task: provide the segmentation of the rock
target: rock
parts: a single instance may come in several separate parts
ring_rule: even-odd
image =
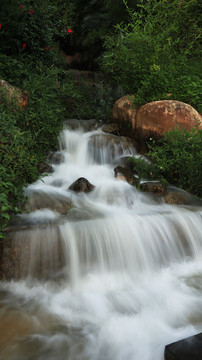
[[[64,154],[62,152],[56,151],[58,152],[51,152],[48,157],[48,161],[52,164],[57,165],[63,162],[64,162]]]
[[[82,129],[87,132],[89,131],[96,130],[102,126],[102,120],[97,120],[93,119],[87,120],[69,119],[65,119],[64,124],[67,128],[73,130]]]
[[[91,136],[90,143],[92,145],[93,145],[99,149],[99,148],[106,147],[104,148],[110,147],[112,151],[112,147],[117,146],[125,150],[130,149],[131,149],[135,150],[134,141],[128,137],[120,136],[112,135],[114,134],[110,134],[104,133],[106,134],[98,134]]]
[[[157,195],[161,195],[161,196],[166,194],[166,186],[160,182],[158,181],[156,182],[145,182],[140,185],[140,189],[144,192],[150,192]]]
[[[167,187],[167,189],[166,193],[164,197],[164,201],[168,204],[185,205],[201,205],[201,202],[196,200],[193,196],[184,190],[176,188],[177,187]]]
[[[69,190],[71,190],[75,192],[86,192],[84,193],[90,192],[94,190],[95,186],[91,184],[88,180],[82,177],[78,179],[69,187]]]
[[[102,131],[108,133],[116,135],[120,135],[120,125],[118,124],[106,124],[108,125],[104,125],[102,129]]]
[[[182,340],[168,345],[165,347],[165,351],[164,356],[165,356],[165,360],[201,360],[202,358],[202,333],[200,333],[196,335]]]
[[[42,161],[38,163],[37,167],[41,174],[42,173],[51,173],[53,171],[52,167],[48,164],[44,162],[42,162]]]
[[[193,107],[183,102],[171,100],[163,100],[151,102],[144,105],[137,109],[135,107],[133,103],[129,100],[128,96],[124,96],[115,102],[113,110],[113,120],[121,124],[125,124],[126,133],[134,138],[138,144],[138,152],[144,153],[146,149],[146,141],[150,138],[161,138],[167,132],[174,129],[184,129],[189,130],[198,125],[201,130],[202,128],[202,117]]]
[[[93,160],[98,163],[112,163],[118,158],[126,153],[129,155],[133,155],[136,151],[133,140],[127,137],[119,136],[114,135],[105,133],[101,134],[92,135],[88,145],[89,147],[89,155],[90,153],[92,157],[93,155]]]
[[[13,86],[6,81],[4,80],[0,80],[1,96],[2,98],[2,93],[7,103],[10,104],[13,102],[17,104],[17,106],[23,109],[27,106],[28,102],[28,98],[25,92],[16,87]]]
[[[26,191],[26,195],[28,196],[28,200],[26,206],[27,210],[30,212],[37,210],[44,209],[49,209],[53,211],[55,211],[61,214],[67,214],[69,210],[73,207],[72,199],[68,195],[61,194],[56,191],[53,188],[52,192],[47,193],[46,191],[41,190],[37,189],[37,190],[27,188]]]
[[[167,132],[174,129],[184,129],[189,130],[198,125],[202,130],[202,120],[201,116],[194,108],[187,104],[182,102],[171,100],[162,100],[148,103],[140,107],[137,113],[137,118],[135,126],[135,133],[137,138],[141,138],[142,140],[147,139],[151,137],[160,138]],[[133,120],[131,117],[131,123]]]
[[[137,186],[138,180],[133,173],[129,167],[122,165],[124,166],[120,166],[120,165],[115,168],[114,167],[115,178],[127,181],[130,185],[135,186]]]
[[[117,166],[121,166],[129,168],[130,170],[133,174],[134,175],[139,176],[139,172],[138,174],[137,170],[134,170],[134,157],[132,156],[124,156],[122,157],[116,161],[115,160],[115,165]]]
[[[129,98],[128,95],[126,95],[116,101],[114,106],[113,109],[113,120],[117,121],[120,123],[124,123],[125,125],[125,127],[127,123],[130,132],[132,126],[133,131],[135,129],[135,125],[136,121],[137,110],[135,107],[135,106]],[[131,98],[134,98],[133,94],[132,96],[131,94]]]

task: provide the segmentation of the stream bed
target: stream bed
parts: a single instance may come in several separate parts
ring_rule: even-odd
[[[202,207],[169,205],[160,198],[139,191],[122,179],[114,177],[114,167],[123,156],[139,156],[133,144],[122,137],[103,133],[101,123],[86,130],[87,121],[71,122],[66,123],[59,139],[60,161],[53,161],[53,173],[40,179],[25,190],[29,199],[28,204],[29,213],[19,216],[20,220],[35,225],[30,231],[21,231],[21,236],[31,243],[31,249],[28,272],[21,274],[21,280],[0,282],[0,360],[163,360],[165,345],[202,332]],[[80,177],[87,179],[93,186],[92,191],[78,193],[68,188]],[[45,227],[35,226],[45,222]]]

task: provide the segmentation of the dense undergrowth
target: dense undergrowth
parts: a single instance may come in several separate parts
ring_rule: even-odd
[[[105,51],[100,60],[103,71],[109,74],[125,89],[126,93],[134,93],[134,102],[138,106],[151,101],[165,99],[171,99],[185,102],[193,106],[200,112],[202,111],[201,95],[202,91],[201,68],[201,46],[200,42],[201,32],[200,13],[201,15],[202,5],[198,0],[190,0],[186,1],[180,0],[153,0],[140,2],[138,6],[139,11],[127,8],[131,19],[127,24],[122,22],[115,27],[116,31],[106,37],[105,44]],[[127,2],[124,1],[127,7]]]

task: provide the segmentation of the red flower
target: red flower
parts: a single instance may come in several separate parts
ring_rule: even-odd
[[[0,23],[0,31],[2,26]]]
[[[49,51],[49,46],[47,45],[45,49],[47,51]]]
[[[72,30],[70,28],[67,30],[69,34],[70,32],[71,34]]]
[[[22,45],[23,50],[25,47],[26,49],[26,45],[28,44],[24,43]]]
[[[27,10],[31,13],[29,14],[33,14],[33,10]]]
[[[19,5],[19,8],[22,9],[23,7],[23,5]]]
[[[52,50],[55,50],[55,47],[52,47]]]

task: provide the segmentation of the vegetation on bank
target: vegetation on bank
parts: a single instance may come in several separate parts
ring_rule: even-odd
[[[165,184],[169,183],[187,191],[199,197],[202,197],[202,181],[201,183],[202,175],[202,131],[196,128],[191,131],[184,130],[184,131],[175,130],[167,132],[161,140],[156,141],[151,138],[150,142],[148,145],[149,150],[147,154],[152,163],[148,163],[142,158],[137,159],[133,158],[132,160],[134,168],[138,173],[140,178],[151,180],[159,180]]]
[[[105,51],[102,56],[100,61],[103,71],[109,74],[124,88],[125,92],[134,94],[134,102],[138,106],[151,101],[165,99],[171,99],[185,102],[191,105],[200,112],[202,111],[201,95],[202,93],[201,66],[201,46],[200,42],[201,30],[201,22],[200,24],[202,6],[199,0],[190,0],[186,1],[178,0],[152,0],[139,3],[138,7],[138,11],[129,9],[130,19],[127,24],[121,23],[116,25],[114,34],[110,34],[106,37],[105,44]],[[127,2],[124,1],[127,8]]]
[[[0,229],[4,226],[11,215],[22,210],[24,200],[23,187],[39,178],[38,163],[46,158],[49,151],[56,149],[58,135],[62,127],[62,121],[65,117],[80,118],[109,118],[116,98],[114,81],[122,86],[125,92],[134,93],[137,105],[153,100],[170,98],[187,102],[200,111],[201,107],[200,99],[201,83],[199,76],[199,66],[200,50],[199,46],[200,28],[199,19],[200,5],[198,0],[163,0],[159,1],[123,0],[93,0],[89,2],[54,0],[23,0],[17,4],[15,0],[11,0],[0,3],[0,78],[25,91],[29,99],[29,105],[23,110],[18,108],[15,103],[10,103],[1,92],[0,97]],[[197,133],[187,134],[170,133],[158,144],[151,143],[149,155],[163,178],[202,197],[200,181],[201,175],[201,131]],[[70,54],[80,51],[88,54],[87,62],[91,69],[102,69],[108,76],[111,86],[102,81],[98,85],[81,83],[76,85],[74,79],[66,72],[67,68],[61,56],[61,49]]]

